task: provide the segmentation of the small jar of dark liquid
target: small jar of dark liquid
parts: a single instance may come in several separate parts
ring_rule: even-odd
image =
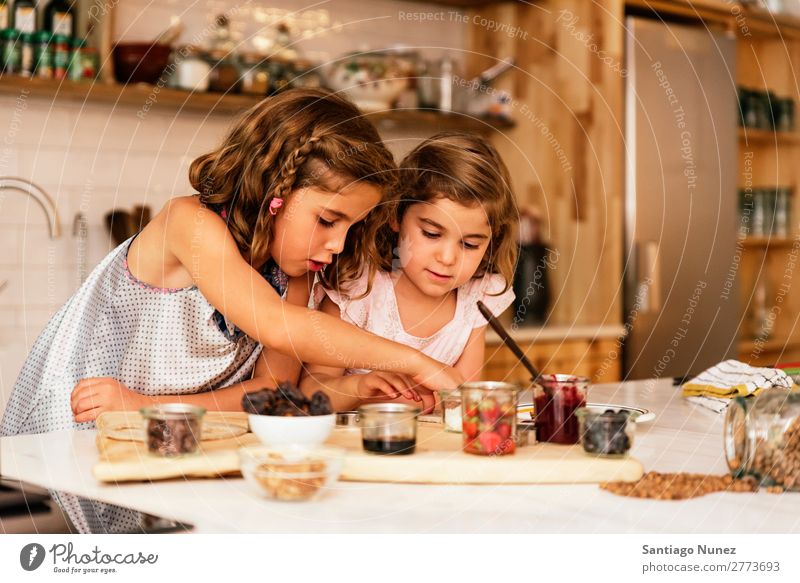
[[[395,403],[377,403],[361,406],[358,410],[358,418],[361,429],[363,446],[366,451],[379,454],[391,454],[398,455],[411,454],[415,451],[417,427],[417,417],[421,410],[417,407],[410,405]]]
[[[540,375],[534,390],[534,411],[536,427],[536,436],[538,441],[562,444],[577,444],[580,438],[579,421],[575,411],[586,406],[586,395],[590,382],[588,378],[562,374]]]

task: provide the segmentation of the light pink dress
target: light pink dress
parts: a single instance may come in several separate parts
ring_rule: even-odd
[[[323,290],[319,284],[315,290],[315,298],[319,304],[325,294],[340,307],[341,319],[377,335],[415,348],[430,357],[450,366],[456,363],[465,349],[472,330],[488,325],[486,321],[477,309],[477,301],[481,301],[497,316],[513,302],[514,292],[510,289],[496,296],[504,287],[504,278],[499,275],[488,275],[478,279],[473,279],[457,289],[457,303],[453,319],[431,336],[423,338],[412,335],[405,331],[402,324],[395,294],[392,276],[385,272],[377,272],[371,292],[365,298],[351,299],[362,294],[366,288],[367,282],[366,274],[350,285],[346,296],[331,290]],[[347,369],[346,374],[356,374],[370,372],[362,369]]]

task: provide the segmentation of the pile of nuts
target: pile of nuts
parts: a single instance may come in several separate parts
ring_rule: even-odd
[[[279,500],[294,501],[310,499],[324,486],[326,479],[326,465],[324,461],[317,459],[310,459],[289,463],[277,454],[269,454],[274,459],[274,463],[267,462],[256,465],[254,473],[255,478],[269,496]]]
[[[738,480],[728,475],[718,476],[684,473],[670,473],[648,472],[636,482],[609,482],[600,484],[600,488],[618,495],[641,498],[665,500],[679,500],[702,496],[707,494],[724,491],[737,492],[754,492],[758,490],[758,485],[756,481],[750,478]]]
[[[318,391],[312,395],[311,399],[307,398],[300,389],[289,382],[280,382],[275,390],[265,389],[245,394],[242,400],[242,406],[245,412],[260,415],[283,416],[305,416],[328,415],[333,413],[333,408],[329,397],[323,391]]]
[[[796,418],[779,439],[760,439],[756,442],[752,468],[760,478],[762,483],[773,489],[780,487],[791,490],[800,489],[800,418]]]

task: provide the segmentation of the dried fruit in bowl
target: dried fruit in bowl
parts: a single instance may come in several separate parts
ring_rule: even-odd
[[[276,389],[265,389],[245,394],[242,400],[242,407],[245,412],[258,415],[283,416],[308,416],[329,415],[333,413],[332,403],[327,395],[323,391],[318,391],[312,395],[311,399],[306,398],[299,388],[288,382],[281,382]]]

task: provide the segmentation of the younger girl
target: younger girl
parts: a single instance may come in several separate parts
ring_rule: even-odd
[[[483,363],[486,321],[477,309],[477,301],[482,301],[497,315],[510,305],[514,296],[510,289],[516,258],[516,246],[512,231],[518,217],[507,169],[494,148],[473,136],[451,133],[437,135],[425,141],[410,153],[401,163],[399,184],[391,202],[393,218],[378,234],[380,268],[370,289],[369,274],[365,273],[345,289],[322,286],[315,291],[318,300],[322,298],[321,310],[383,337],[419,349],[427,355],[456,368],[466,380],[478,380]],[[348,369],[310,366],[302,384],[306,392],[325,387],[339,409],[351,408],[380,391],[384,400],[392,389],[403,389],[404,378],[385,372],[370,372],[354,366]],[[426,398],[425,405],[429,408],[433,403]]]
[[[344,362],[403,373],[428,388],[453,387],[461,380],[459,373],[408,347],[380,339],[329,316],[307,309],[309,271],[321,273],[321,280],[333,288],[370,272],[363,265],[374,263],[376,219],[364,220],[393,180],[396,166],[374,128],[348,100],[317,90],[291,90],[257,104],[240,118],[220,148],[193,161],[189,180],[201,194],[174,199],[140,233],[110,253],[55,316],[37,340],[12,391],[0,428],[0,436],[93,427],[93,419],[106,410],[134,410],[160,401],[183,401],[211,409],[240,410],[243,393],[274,385],[273,378],[295,380],[300,368],[295,359],[332,366]],[[420,399],[411,387],[404,388],[404,396]],[[267,357],[260,358],[263,344]]]

